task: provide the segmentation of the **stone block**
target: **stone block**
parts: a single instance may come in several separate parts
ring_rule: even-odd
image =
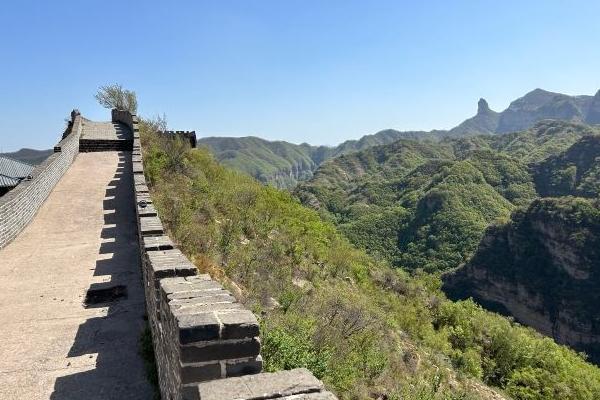
[[[210,313],[205,313],[189,315],[182,315],[177,317],[177,326],[179,333],[179,342],[182,344],[187,344],[202,341],[215,340],[219,339],[219,335],[221,326],[219,321],[212,312]]]
[[[168,236],[149,236],[142,239],[144,251],[150,251],[169,250],[175,248],[171,240]]]
[[[153,217],[139,217],[140,223],[140,234],[143,236],[148,236],[153,235],[155,236],[164,234],[164,229],[160,220],[157,216]]]
[[[185,363],[194,363],[218,360],[226,360],[248,358],[254,358],[259,355],[261,346],[258,338],[253,338],[248,340],[231,341],[218,341],[199,344],[180,346],[179,350],[181,355],[181,361]]]
[[[199,394],[200,400],[228,400],[241,399],[250,400],[284,398],[288,396],[306,395],[314,393],[324,392],[323,384],[306,369],[301,368],[288,371],[282,371],[274,373],[264,373],[204,382],[198,385]],[[336,399],[332,395],[320,398],[324,399]]]
[[[154,278],[154,279],[158,280],[171,277],[196,275],[198,269],[177,249],[169,249],[171,250],[151,251],[146,253],[147,262]]]
[[[249,310],[237,310],[231,312],[229,311],[217,312],[217,315],[222,324],[221,337],[223,339],[240,339],[257,336],[259,335],[259,324],[254,314]]]
[[[184,384],[197,382],[201,382],[211,380],[218,379],[222,377],[222,370],[221,366],[219,362],[214,363],[199,365],[185,365],[181,367],[181,383]]]
[[[259,354],[257,357],[251,359],[245,360],[229,360],[225,362],[226,368],[226,377],[235,377],[247,375],[261,373],[263,366],[263,362],[262,358]]]

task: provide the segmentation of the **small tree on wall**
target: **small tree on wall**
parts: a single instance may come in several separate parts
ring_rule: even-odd
[[[135,92],[124,89],[120,84],[113,84],[111,85],[101,86],[95,96],[98,102],[104,107],[110,109],[116,108],[116,109],[128,111],[133,114],[136,114],[137,110],[137,100]]]

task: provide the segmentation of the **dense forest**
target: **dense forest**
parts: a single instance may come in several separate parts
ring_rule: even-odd
[[[527,205],[538,196],[549,194],[598,195],[599,129],[585,125],[561,121],[543,121],[526,131],[504,135],[482,136],[454,139],[447,138],[439,142],[403,140],[335,158],[323,164],[310,181],[302,183],[294,190],[303,203],[318,210],[324,218],[333,222],[356,245],[400,268],[409,270],[422,269],[429,272],[444,271],[464,263],[472,256],[489,225],[508,221],[513,210]]]
[[[586,362],[583,356],[499,315],[486,311],[471,300],[452,302],[442,293],[439,276],[424,272],[441,270],[469,256],[489,223],[508,220],[513,209],[536,197],[535,181],[526,159],[509,157],[505,148],[515,146],[533,156],[526,146],[566,149],[589,132],[583,126],[571,125],[562,133],[543,140],[543,125],[512,140],[485,138],[435,144],[404,141],[393,143],[391,152],[385,146],[327,161],[309,185],[301,187],[298,192],[308,204],[320,208],[320,213],[302,205],[290,194],[262,184],[248,176],[223,167],[205,149],[190,149],[184,142],[160,137],[149,120],[141,126],[145,169],[155,204],[171,236],[201,270],[220,280],[261,317],[262,352],[267,370],[307,367],[343,399],[591,399],[600,393],[600,369]],[[459,230],[450,231],[444,221],[459,223]],[[410,272],[389,265],[405,266]],[[538,154],[536,161],[548,158]]]

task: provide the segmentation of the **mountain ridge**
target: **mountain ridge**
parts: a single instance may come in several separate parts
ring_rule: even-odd
[[[573,96],[552,92],[537,88],[510,103],[506,109],[500,112],[492,110],[486,100],[482,98],[478,101],[476,114],[449,130],[415,131],[401,131],[393,129],[386,129],[357,139],[347,140],[335,146],[314,146],[306,143],[296,144],[284,141],[270,141],[253,136],[249,136],[237,138],[207,137],[199,139],[199,144],[207,146],[219,161],[228,166],[249,174],[262,182],[282,188],[291,188],[299,182],[310,178],[318,166],[328,159],[374,146],[387,144],[400,139],[428,140],[439,141],[447,137],[454,138],[483,135],[502,135],[529,129],[539,122],[545,120],[559,120],[578,123],[600,124],[600,89],[594,96],[586,95]]]

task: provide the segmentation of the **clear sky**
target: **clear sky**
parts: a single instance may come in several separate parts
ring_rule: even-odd
[[[92,95],[100,85],[117,82],[137,92],[142,117],[165,113],[172,129],[195,129],[199,135],[256,136],[317,144],[332,144],[388,128],[404,130],[450,128],[475,113],[477,100],[483,96],[498,111],[507,107],[510,101],[537,87],[569,94],[594,94],[600,87],[600,1],[352,1],[348,0],[202,1],[18,1],[3,2],[0,18],[0,147],[7,152],[23,147],[48,148],[55,144],[71,108],[79,108],[88,119],[108,119],[108,112],[97,105]]]

